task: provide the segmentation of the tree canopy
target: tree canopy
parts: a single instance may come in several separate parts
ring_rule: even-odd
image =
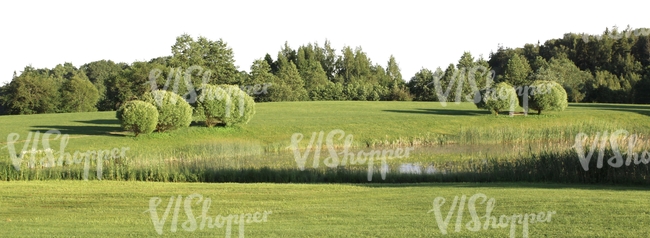
[[[118,63],[108,60],[101,60],[84,64],[77,68],[70,63],[39,69],[27,66],[8,83],[0,87],[0,114],[24,114],[116,110],[127,101],[141,98],[146,93],[157,89],[175,92],[192,104],[203,84],[230,84],[259,90],[246,90],[257,102],[313,100],[407,100],[430,101],[473,101],[479,91],[490,87],[493,82],[506,82],[516,87],[529,85],[536,80],[556,81],[566,91],[568,100],[572,102],[632,103],[650,103],[650,38],[648,29],[615,28],[604,30],[602,35],[567,33],[561,38],[548,40],[543,43],[527,44],[518,48],[508,48],[501,46],[486,59],[464,52],[455,64],[433,70],[423,68],[406,81],[400,70],[398,59],[391,55],[384,65],[373,62],[361,46],[346,46],[339,50],[333,48],[327,39],[322,46],[316,42],[292,48],[287,41],[276,54],[262,53],[247,71],[239,70],[235,64],[234,51],[223,39],[211,40],[204,37],[194,38],[186,34],[177,37],[169,55],[130,63]]]

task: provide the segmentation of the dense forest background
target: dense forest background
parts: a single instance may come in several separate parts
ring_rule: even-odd
[[[51,69],[27,66],[19,75],[15,73],[11,81],[0,87],[0,114],[26,114],[101,111],[115,110],[128,100],[138,99],[146,92],[156,88],[173,91],[186,96],[206,82],[210,84],[233,84],[242,86],[269,85],[261,94],[259,90],[250,94],[259,102],[317,100],[385,100],[452,101],[456,94],[472,93],[471,81],[475,81],[476,87],[485,87],[490,76],[495,82],[505,81],[515,86],[525,86],[538,79],[557,81],[566,89],[570,102],[629,103],[650,104],[650,29],[632,29],[628,27],[620,32],[618,28],[607,29],[600,35],[566,33],[563,38],[548,40],[542,44],[526,44],[520,48],[505,48],[501,46],[486,59],[476,58],[466,51],[455,64],[433,70],[423,68],[407,81],[402,76],[396,59],[392,55],[384,65],[372,62],[361,47],[345,47],[337,52],[327,40],[322,46],[313,42],[293,49],[286,43],[276,55],[266,55],[254,61],[248,72],[239,70],[234,64],[233,50],[222,40],[213,41],[200,36],[195,39],[188,35],[180,35],[173,46],[171,56],[157,57],[146,62],[120,63],[104,60],[87,63],[78,68],[69,63],[60,64]],[[440,98],[440,88],[451,92],[444,98]],[[439,79],[439,89],[435,88],[434,79]]]

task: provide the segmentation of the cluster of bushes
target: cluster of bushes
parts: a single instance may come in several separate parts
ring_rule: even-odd
[[[530,86],[520,87],[515,88],[507,82],[502,82],[498,83],[493,87],[481,90],[476,94],[475,105],[479,108],[488,110],[497,115],[501,112],[507,111],[513,114],[517,105],[524,107],[524,113],[527,114],[529,109],[536,110],[539,115],[543,110],[559,111],[563,111],[568,105],[567,93],[560,83],[553,81],[538,80],[533,82]]]
[[[255,104],[253,98],[236,86],[232,85],[204,85],[199,92],[199,100],[191,106],[184,98],[173,92],[162,90],[157,90],[145,93],[140,100],[134,100],[124,103],[116,112],[117,119],[120,120],[122,128],[133,133],[137,136],[140,134],[146,134],[156,131],[160,132],[172,130],[189,126],[193,119],[193,115],[196,115],[205,122],[206,126],[211,127],[220,124],[226,126],[230,126],[247,124],[255,113]]]

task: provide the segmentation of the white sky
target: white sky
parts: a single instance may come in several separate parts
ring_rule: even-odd
[[[131,63],[136,60],[148,60],[155,57],[170,55],[176,37],[186,32],[194,37],[201,35],[213,40],[223,39],[234,49],[236,65],[247,72],[252,62],[268,53],[275,57],[286,40],[292,48],[311,42],[323,43],[327,38],[339,52],[344,45],[361,46],[373,62],[385,66],[391,54],[395,56],[401,68],[403,77],[407,80],[423,67],[433,69],[457,62],[464,51],[469,51],[477,58],[481,53],[487,60],[491,51],[496,51],[499,42],[507,47],[521,47],[525,44],[561,37],[567,32],[597,34],[615,25],[622,29],[629,25],[633,28],[650,27],[650,19],[647,13],[650,5],[649,1],[616,1],[607,3],[568,1],[539,1],[527,3],[512,1],[450,1],[445,3],[430,1],[336,1],[181,1],[171,2],[145,1],[4,1],[0,2],[0,84],[10,81],[14,70],[19,73],[28,65],[38,68],[50,68],[68,61],[77,67],[82,64],[103,59]]]

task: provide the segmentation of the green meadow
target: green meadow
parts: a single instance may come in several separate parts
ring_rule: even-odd
[[[231,128],[207,128],[197,122],[188,128],[136,137],[121,130],[114,112],[77,113],[0,116],[0,181],[0,236],[106,237],[123,236],[158,236],[149,210],[150,200],[156,196],[161,199],[156,211],[158,218],[162,219],[166,206],[172,206],[162,229],[163,236],[227,236],[226,226],[187,232],[182,225],[189,226],[186,205],[198,218],[202,209],[201,202],[168,203],[171,197],[185,197],[195,193],[212,200],[209,216],[273,211],[265,222],[244,224],[245,236],[253,237],[443,237],[431,207],[435,198],[443,197],[447,200],[442,206],[442,218],[447,217],[455,196],[468,198],[479,193],[495,200],[494,216],[556,211],[550,221],[528,224],[528,237],[646,237],[650,235],[644,225],[650,217],[647,165],[631,165],[620,168],[597,168],[593,158],[588,171],[583,171],[573,146],[578,132],[593,137],[598,133],[622,129],[639,136],[638,151],[649,150],[645,135],[650,135],[650,105],[572,104],[563,112],[547,112],[525,116],[492,115],[468,103],[442,105],[436,102],[324,102],[257,103],[255,116],[248,125]],[[331,150],[340,154],[347,149],[352,152],[394,151],[412,148],[409,155],[386,160],[387,170],[382,175],[382,161],[348,164],[329,167],[324,163],[331,152],[325,138],[336,129],[345,133],[334,136]],[[509,228],[488,228],[472,232],[467,228],[472,220],[466,202],[462,218],[457,221],[458,212],[451,212],[446,237],[509,237]],[[100,162],[90,160],[86,169],[80,155],[71,165],[62,155],[116,149],[118,156]],[[42,137],[48,130],[57,130],[68,139],[53,134],[46,140],[52,151],[56,166],[45,166],[48,159]],[[324,137],[320,150],[309,143],[313,132],[317,136],[322,130]],[[179,207],[176,233],[172,231],[175,206]],[[239,236],[240,225],[232,223],[231,237]],[[478,217],[485,215],[486,203],[477,204]],[[306,158],[304,171],[300,169],[296,153]],[[303,138],[293,146],[291,138],[298,132]],[[516,224],[516,237],[523,236],[522,224]],[[320,154],[319,167],[312,166],[317,150]],[[349,147],[345,146],[344,135],[353,138]],[[612,150],[604,150],[606,160],[612,156]],[[22,153],[18,171],[13,165]],[[403,168],[421,168],[418,173]],[[32,156],[30,149],[41,151]],[[34,143],[37,134],[41,137]]]
[[[549,221],[528,224],[528,237],[648,237],[647,222],[650,217],[649,192],[641,188],[627,187],[543,184],[496,183],[480,184],[466,183],[375,185],[302,184],[165,183],[98,181],[19,181],[0,183],[0,228],[3,236],[96,237],[147,237],[160,236],[156,231],[149,211],[151,198],[159,197],[162,201],[156,208],[157,219],[162,219],[170,198],[181,195],[183,200],[194,192],[211,201],[211,206],[206,211],[207,216],[213,217],[269,211],[266,222],[244,223],[244,236],[249,237],[443,237],[435,219],[432,202],[439,196],[447,199],[440,209],[443,220],[448,214],[455,196],[470,196],[480,193],[496,201],[490,216],[555,212]],[[197,227],[187,232],[181,225],[189,220],[183,203],[178,210],[176,232],[172,232],[173,207],[162,226],[162,237],[226,237],[227,221],[220,227],[200,229],[202,204],[195,198],[190,205]],[[457,209],[450,217],[445,237],[509,237],[510,227],[481,229],[475,232],[469,231],[465,225],[473,220],[466,204],[460,222],[462,226],[459,232],[455,232],[458,215]],[[480,204],[480,198],[476,205],[477,217],[485,216],[486,204]],[[231,237],[239,237],[239,224],[231,223]],[[515,224],[516,237],[523,237],[523,224]],[[479,219],[482,226],[485,219]]]
[[[467,173],[472,177],[478,171],[497,169],[499,173],[509,173],[509,166],[518,166],[524,170],[540,167],[539,157],[545,157],[555,164],[569,163],[579,166],[576,154],[571,149],[579,132],[594,137],[596,133],[621,129],[640,135],[650,135],[650,124],[647,123],[650,107],[637,105],[573,104],[564,112],[546,112],[541,115],[531,114],[527,116],[495,116],[477,108],[471,103],[441,105],[437,102],[284,102],[280,103],[259,103],[253,120],[247,126],[231,128],[207,128],[196,122],[192,127],[169,132],[148,134],[136,137],[121,130],[113,112],[4,116],[0,135],[14,135],[3,143],[7,152],[10,139],[17,159],[22,151],[27,151],[20,162],[20,168],[31,168],[18,171],[11,166],[10,153],[0,153],[0,179],[7,180],[78,179],[96,176],[98,165],[92,159],[88,162],[89,172],[84,177],[82,156],[73,157],[75,152],[93,152],[116,149],[125,156],[115,159],[107,159],[102,162],[102,178],[116,180],[214,182],[368,182],[368,172],[380,176],[383,161],[377,160],[370,166],[370,158],[365,163],[343,164],[343,158],[331,169],[324,164],[330,147],[341,157],[345,150],[345,136],[351,136],[350,154],[391,151],[411,149],[409,155],[385,160],[389,172],[396,175],[376,181],[401,182],[453,181],[478,182],[495,180],[463,177],[459,179],[439,174],[445,171],[456,174]],[[51,157],[60,164],[53,168],[43,168],[48,156],[43,151],[43,134],[49,130],[57,130],[68,136],[67,143],[62,143],[61,136],[52,135],[46,140],[54,151]],[[418,165],[422,168],[434,167],[438,175],[423,175],[397,174],[402,164]],[[328,147],[326,139],[329,133],[337,129],[343,132],[332,138],[332,145]],[[323,135],[318,162],[314,164],[320,131]],[[292,136],[299,132],[303,138],[292,149]],[[527,181],[520,177],[498,181]],[[41,136],[39,143],[33,144],[37,131]],[[299,158],[304,160],[304,171],[299,169]],[[29,152],[32,148],[42,151],[33,156]],[[559,178],[559,170],[549,175]],[[70,154],[69,158],[61,155],[61,151]],[[309,143],[313,138],[314,142],[308,152]],[[561,164],[553,168],[563,169]]]

